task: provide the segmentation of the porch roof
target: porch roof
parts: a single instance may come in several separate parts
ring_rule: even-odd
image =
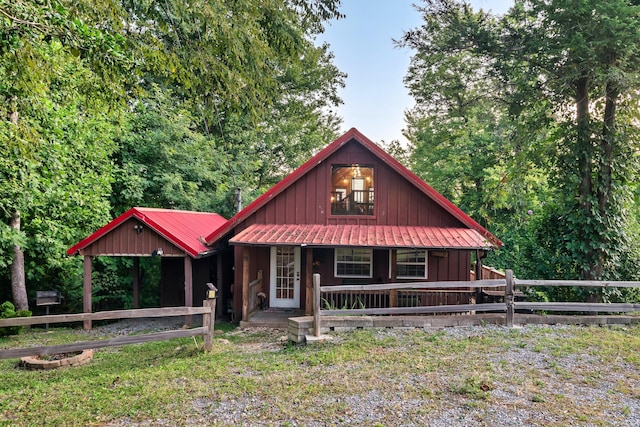
[[[283,224],[253,224],[230,239],[229,243],[233,245],[264,246],[298,246],[321,247],[366,247],[399,248],[452,249],[489,249],[493,247],[492,243],[484,237],[475,229],[461,228],[412,226],[352,225]]]

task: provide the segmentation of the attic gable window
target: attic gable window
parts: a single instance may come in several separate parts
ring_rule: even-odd
[[[371,165],[353,164],[348,165],[332,165],[331,190],[331,215],[374,215],[374,169]]]

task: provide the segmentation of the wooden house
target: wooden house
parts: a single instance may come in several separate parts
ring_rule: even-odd
[[[274,310],[298,310],[310,313],[312,305],[312,274],[320,273],[323,285],[385,283],[400,281],[431,281],[470,280],[472,258],[480,261],[488,250],[502,245],[498,239],[457,207],[354,128],[350,130],[206,237],[207,245],[220,251],[233,252],[233,284],[228,283],[226,310],[245,321],[258,304],[257,294],[263,301],[263,308]],[[433,304],[469,303],[452,292]]]

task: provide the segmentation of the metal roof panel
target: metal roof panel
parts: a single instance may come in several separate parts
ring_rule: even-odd
[[[419,248],[438,249],[488,249],[493,245],[476,230],[465,228],[453,228],[410,226],[345,225],[289,224],[253,224],[230,239],[230,245],[294,246],[303,245],[321,247],[348,246],[353,247]]]

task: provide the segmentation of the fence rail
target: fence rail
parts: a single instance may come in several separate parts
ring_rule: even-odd
[[[13,326],[23,326],[50,323],[64,323],[79,322],[89,320],[109,320],[139,318],[186,316],[203,314],[203,326],[198,328],[168,331],[130,336],[120,336],[102,340],[84,341],[67,344],[11,349],[0,349],[0,359],[14,358],[26,356],[35,356],[79,351],[83,350],[148,342],[195,336],[204,336],[204,351],[211,351],[215,320],[215,311],[216,299],[212,299],[203,301],[203,307],[176,307],[110,311],[86,313],[53,315],[4,319],[0,319],[0,327]]]
[[[506,270],[504,278],[468,281],[427,282],[326,286],[321,286],[319,273],[313,275],[314,295],[314,304],[313,311],[315,336],[320,336],[322,316],[397,315],[403,314],[414,315],[445,313],[505,312],[506,326],[512,327],[515,310],[563,312],[578,313],[582,312],[599,313],[627,313],[640,311],[640,304],[624,303],[551,302],[537,302],[515,301],[516,289],[541,286],[605,288],[619,287],[630,288],[640,288],[640,282],[622,281],[529,280],[516,279],[511,270]],[[429,305],[426,296],[430,292],[475,293],[494,288],[504,288],[503,302],[487,303]],[[406,304],[403,300],[403,294],[411,297],[414,303]]]

